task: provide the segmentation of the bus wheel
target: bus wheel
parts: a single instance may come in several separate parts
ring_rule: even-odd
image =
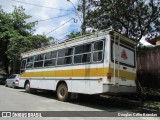
[[[25,85],[25,88],[26,92],[30,92],[31,91],[30,84],[28,81]]]
[[[67,101],[68,97],[68,89],[66,84],[65,83],[61,83],[58,87],[57,90],[57,94],[58,100],[63,101],[63,102]]]

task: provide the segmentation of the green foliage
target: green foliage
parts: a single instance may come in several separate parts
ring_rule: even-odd
[[[70,39],[78,37],[82,35],[83,34],[80,32],[72,32],[68,35],[66,36]],[[94,30],[90,30],[90,31],[85,32],[83,35],[89,35],[94,32],[96,32]]]
[[[10,14],[9,14],[12,21],[12,26],[16,31],[17,29],[17,32],[21,35],[26,36],[31,34],[31,32],[32,34],[34,29],[32,28],[35,26],[36,22],[31,22],[27,23],[26,20],[32,17],[30,16],[25,14],[25,10],[24,8],[20,6],[21,7],[16,7],[15,5],[14,11]]]
[[[68,35],[66,36],[70,39],[75,38],[82,35],[81,34],[80,32],[72,32]]]
[[[31,18],[31,16],[25,14],[25,9],[22,7],[14,7],[14,11],[11,13],[7,13],[0,9],[0,50],[0,62],[1,62],[3,66],[0,66],[6,69],[5,70],[8,75],[9,73],[8,67],[11,66],[11,71],[14,71],[15,67],[14,65],[16,65],[16,69],[19,69],[20,63],[20,54],[23,52],[40,47],[41,47],[41,43],[45,43],[49,41],[49,39],[44,36],[40,35],[33,35],[35,24],[36,26],[36,22],[26,22],[27,19]],[[18,65],[17,67],[17,63],[19,63]]]
[[[149,1],[143,0],[100,0],[99,2],[95,2],[95,0],[89,0],[87,3],[87,14],[85,22],[86,22],[87,26],[94,28],[99,30],[108,28],[112,26],[114,29],[130,38],[137,40],[137,44],[143,35],[149,35],[149,37],[157,36],[160,32],[160,2],[157,1],[159,0],[147,0]]]

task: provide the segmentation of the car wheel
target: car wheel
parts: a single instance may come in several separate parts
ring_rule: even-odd
[[[8,87],[7,82],[6,80],[5,85],[5,87]]]
[[[13,89],[16,89],[15,83],[13,83],[12,86]]]
[[[64,102],[68,100],[68,89],[66,84],[64,83],[63,83],[59,85],[57,89],[57,94],[58,100],[63,101]]]

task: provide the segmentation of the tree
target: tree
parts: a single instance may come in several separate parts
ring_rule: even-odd
[[[71,33],[67,35],[68,39],[72,39],[80,36],[83,34],[80,32],[73,32],[75,31],[71,32]],[[89,30],[82,35],[88,35],[96,31],[92,30]]]
[[[75,38],[82,35],[81,34],[80,32],[72,32],[68,35],[66,36],[70,39]]]
[[[10,32],[11,34],[11,23],[10,16],[1,9],[0,10],[0,27],[1,25],[0,30],[0,60],[2,64],[2,65],[1,67],[5,69],[6,73],[9,74],[8,69],[9,64],[9,60],[6,53],[7,49],[7,45],[9,44],[9,38],[11,37]]]
[[[87,8],[86,24],[87,26],[96,29],[100,30],[108,28],[112,26],[115,30],[123,34],[132,39],[137,40],[137,44],[139,42],[142,37],[142,36],[147,35],[150,37],[156,36],[160,31],[160,2],[157,1],[159,0],[147,0],[149,1],[143,0],[100,0],[96,2],[95,0],[89,0],[88,6],[91,6]]]
[[[36,26],[36,22],[26,22],[26,19],[29,19],[31,16],[25,14],[25,9],[22,7],[15,7],[13,12],[11,13],[7,13],[2,10],[0,10],[0,52],[0,60],[7,74],[9,75],[9,66],[11,67],[11,71],[14,72],[19,70],[20,64],[20,54],[23,52],[40,47],[41,47],[41,43],[44,43],[49,41],[49,39],[44,36],[40,35],[33,35],[35,24]]]

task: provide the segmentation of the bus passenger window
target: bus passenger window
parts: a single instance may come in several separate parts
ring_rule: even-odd
[[[71,64],[72,62],[73,52],[73,48],[66,48],[68,49],[63,49],[58,51],[58,54],[57,65],[62,65]]]
[[[102,61],[103,57],[103,41],[99,41],[94,43],[93,56],[93,60],[94,62],[98,62]]]
[[[93,55],[93,61],[101,61],[102,59],[102,52],[94,52]]]
[[[91,44],[84,44],[86,45],[76,46],[75,48],[74,63],[85,63],[90,62],[91,54]]]
[[[66,57],[62,58],[58,58],[57,63],[57,65],[61,65],[70,64],[72,63],[72,57]]]
[[[30,56],[27,60],[27,62],[33,62],[34,57],[32,56],[31,58]]]
[[[51,58],[56,58],[57,56],[57,51],[53,51],[52,53],[51,51]]]
[[[95,42],[94,45],[94,51],[103,50],[103,41],[98,41],[100,42]]]
[[[77,55],[75,56],[74,57],[74,63],[81,63],[82,59],[82,56],[84,55]]]
[[[77,55],[74,56],[74,63],[83,63],[90,62],[91,53],[87,54]]]
[[[73,48],[66,48],[68,49],[63,49],[58,51],[58,57],[62,57],[72,55],[73,53]]]
[[[25,69],[26,65],[26,59],[24,60],[22,60],[21,65],[21,69]]]
[[[46,54],[45,52],[45,59],[51,59],[51,52],[47,52]]]
[[[39,61],[44,59],[44,54],[39,54],[41,55],[36,55],[35,58],[34,62],[35,61]]]
[[[89,62],[90,62],[90,60],[91,54],[83,54],[82,63]]]
[[[75,54],[86,53],[87,52],[91,52],[91,44],[85,44],[87,45],[83,45],[75,47]]]
[[[37,61],[39,62],[34,62],[34,67],[43,67],[43,61]]]
[[[26,68],[32,68],[33,66],[34,56],[29,57],[27,59]]]
[[[47,60],[44,62],[44,66],[55,66],[56,62],[56,59],[50,59],[52,60]]]
[[[26,64],[26,68],[32,68],[33,66],[33,62],[29,62]]]

